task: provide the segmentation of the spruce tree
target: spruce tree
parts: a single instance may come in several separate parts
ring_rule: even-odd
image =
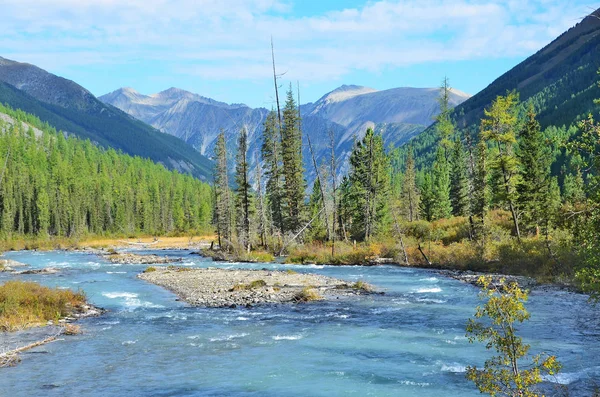
[[[433,193],[434,199],[432,211],[432,218],[435,220],[451,217],[452,209],[450,198],[450,180],[449,165],[444,154],[445,150],[441,147],[439,147],[436,154],[436,158],[434,162],[432,174],[433,178]]]
[[[440,112],[436,118],[436,127],[440,140],[440,144],[443,149],[444,156],[447,162],[449,159],[449,155],[452,145],[451,137],[454,133],[454,125],[451,116],[452,110],[449,103],[450,101],[451,88],[449,83],[449,79],[445,77],[440,88],[440,95],[438,99],[439,107]]]
[[[319,179],[317,178],[314,182],[311,196],[309,200],[308,207],[309,215],[310,219],[314,219],[310,226],[310,237],[314,240],[324,241],[327,236],[327,231],[322,210],[324,205],[322,201],[321,188]],[[317,216],[320,212],[321,216]]]
[[[277,114],[272,110],[267,116],[264,123],[263,136],[263,141],[261,150],[265,172],[266,182],[265,191],[268,202],[269,209],[274,228],[273,232],[281,236],[285,233],[284,217],[283,212],[283,201],[284,197],[283,184],[281,142],[280,133],[277,127]]]
[[[516,205],[518,193],[516,188],[518,172],[518,160],[514,152],[513,147],[516,142],[515,132],[518,121],[517,107],[518,103],[518,94],[513,91],[504,96],[498,96],[493,102],[489,109],[484,110],[484,117],[481,122],[481,136],[483,140],[490,143],[496,150],[494,157],[490,161],[490,165],[496,184],[502,188],[501,200],[507,204],[512,216],[515,234],[520,240],[520,233],[518,213]]]
[[[552,154],[549,147],[546,143],[532,106],[530,104],[527,114],[527,119],[520,133],[520,139],[517,156],[520,161],[520,179],[517,187],[519,208],[522,212],[523,222],[528,231],[539,231],[539,227],[543,222],[544,215],[548,210],[547,206],[550,184],[550,168],[552,160]]]
[[[232,225],[233,219],[231,215],[231,202],[228,173],[226,144],[224,131],[221,131],[217,139],[215,147],[215,167],[214,171],[215,201],[214,206],[215,216],[219,245],[222,248],[231,244],[233,229]]]
[[[350,156],[350,171],[349,176],[352,217],[352,234],[355,239],[368,240],[384,227],[387,215],[390,181],[390,165],[389,158],[385,152],[383,140],[380,134],[375,134],[373,130],[369,128],[362,140],[356,143]]]
[[[281,134],[282,161],[284,181],[284,195],[285,221],[286,229],[292,232],[296,232],[302,227],[304,204],[304,195],[306,188],[306,183],[304,179],[304,169],[302,157],[302,138],[300,130],[300,119],[290,83],[290,88],[287,94],[287,98],[283,111],[283,122]]]
[[[238,143],[238,150],[236,158],[236,171],[235,175],[236,189],[236,199],[235,204],[237,217],[238,233],[238,239],[242,246],[248,251],[250,251],[250,225],[251,187],[249,181],[249,166],[247,158],[248,144],[248,138],[246,129],[244,127],[240,132]]]
[[[416,176],[415,165],[412,148],[409,148],[407,153],[406,166],[402,186],[401,199],[403,211],[406,219],[410,222],[418,220],[419,214],[419,200],[420,202],[419,191],[416,182]]]
[[[434,220],[434,216],[435,196],[434,190],[432,172],[426,172],[424,176],[420,191],[420,214],[422,218],[430,222]]]
[[[455,216],[468,216],[470,212],[469,209],[469,193],[470,189],[469,182],[469,176],[467,160],[467,154],[461,141],[457,138],[454,143],[452,154],[451,187],[450,192],[452,208],[452,214]]]

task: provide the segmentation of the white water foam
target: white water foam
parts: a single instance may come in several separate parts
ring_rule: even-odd
[[[301,335],[275,335],[277,336],[272,336],[272,339],[275,340],[298,340],[303,338],[303,336]]]
[[[422,382],[417,382],[406,380],[401,380],[403,381],[398,381],[398,383],[409,386],[414,386],[425,387],[430,386],[430,383]]]
[[[438,287],[433,287],[435,288],[420,288],[416,290],[416,293],[438,293],[442,291],[442,289]]]
[[[462,373],[466,372],[466,366],[462,365],[458,363],[452,363],[448,364],[442,364],[441,371],[446,372],[458,373]]]
[[[427,278],[422,278],[418,280],[420,281],[437,282],[439,278],[433,277],[429,277]]]
[[[227,341],[235,339],[242,338],[249,335],[250,334],[245,333],[242,333],[238,334],[233,334],[220,337],[216,337],[208,339],[212,342],[223,341]]]
[[[546,375],[542,376],[543,380],[546,381],[563,385],[568,385],[580,379],[586,373],[582,372],[572,373],[558,373],[554,375]]]
[[[246,321],[250,319],[248,317],[244,317],[240,316],[235,318],[237,319],[235,320],[242,321]]]
[[[115,272],[108,271],[105,273],[110,274],[124,274],[128,273],[124,271],[117,271],[119,272],[115,271]]]
[[[138,298],[138,294],[134,293],[126,292],[103,292],[102,295],[110,299],[124,299],[124,305],[130,309],[135,309],[139,307],[152,308],[161,308],[165,306],[150,303],[152,302],[142,301]]]
[[[137,343],[137,340],[130,340],[122,342],[122,345],[131,345]]]

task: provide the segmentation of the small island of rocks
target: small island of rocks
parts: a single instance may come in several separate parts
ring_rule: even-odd
[[[173,292],[182,300],[194,306],[215,307],[225,307],[250,306],[269,303],[296,303],[326,299],[335,299],[345,296],[376,293],[373,287],[361,281],[351,283],[338,279],[316,274],[299,273],[292,271],[224,269],[211,268],[202,269],[171,266],[167,267],[149,267],[142,273],[138,275],[139,278],[167,289]]]

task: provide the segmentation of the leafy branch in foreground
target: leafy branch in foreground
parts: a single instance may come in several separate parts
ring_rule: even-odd
[[[525,307],[529,292],[521,290],[517,283],[506,283],[503,278],[499,283],[492,283],[491,277],[481,276],[478,281],[482,289],[480,297],[486,304],[477,307],[474,319],[470,319],[467,326],[467,336],[470,342],[486,342],[486,348],[495,350],[498,355],[492,357],[486,361],[482,370],[469,366],[467,370],[467,378],[475,383],[481,393],[486,393],[492,396],[533,397],[540,395],[533,387],[542,381],[542,374],[554,375],[562,368],[556,357],[542,354],[531,357],[530,361],[524,362],[528,357],[529,345],[524,343],[521,337],[516,335],[515,325],[531,318]]]

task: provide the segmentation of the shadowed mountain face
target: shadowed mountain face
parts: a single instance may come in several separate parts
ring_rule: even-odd
[[[356,86],[343,86],[323,96],[318,102],[301,105],[303,135],[309,135],[319,164],[327,161],[329,150],[329,131],[334,134],[336,152],[340,159],[340,171],[344,172],[347,167],[345,161],[348,157],[355,139],[361,139],[369,126],[381,132],[387,145],[400,145],[425,129],[439,111],[437,100],[439,89],[400,88],[382,91]],[[113,105],[162,131],[180,138],[205,155],[212,156],[217,136],[222,128],[225,132],[232,166],[237,143],[236,138],[241,128],[246,128],[249,135],[251,156],[253,166],[260,151],[262,127],[269,110],[262,108],[253,109],[241,104],[230,105],[175,88],[151,95],[143,95],[130,88],[122,88],[98,98],[104,102]],[[306,143],[304,153],[309,183],[314,179],[314,169]],[[461,103],[470,96],[453,90],[451,97],[452,106]]]
[[[456,121],[458,126],[475,132],[486,107],[499,95],[506,95],[507,91],[515,90],[519,92],[521,101],[533,103],[542,127],[570,125],[578,119],[596,109],[593,100],[600,97],[600,88],[595,84],[598,80],[597,72],[600,67],[600,27],[600,8],[536,53],[506,73],[499,77],[486,88],[455,108]],[[414,140],[413,145],[416,149],[416,155],[422,166],[432,162],[434,149],[437,141],[434,129],[430,128]]]
[[[181,140],[160,132],[135,118],[112,106],[102,103],[88,91],[74,82],[54,75],[32,65],[13,61],[0,57],[0,102],[33,114],[57,129],[92,141],[102,146],[115,148],[131,155],[149,158],[169,168],[192,174],[201,179],[210,179],[212,165],[210,161]]]

